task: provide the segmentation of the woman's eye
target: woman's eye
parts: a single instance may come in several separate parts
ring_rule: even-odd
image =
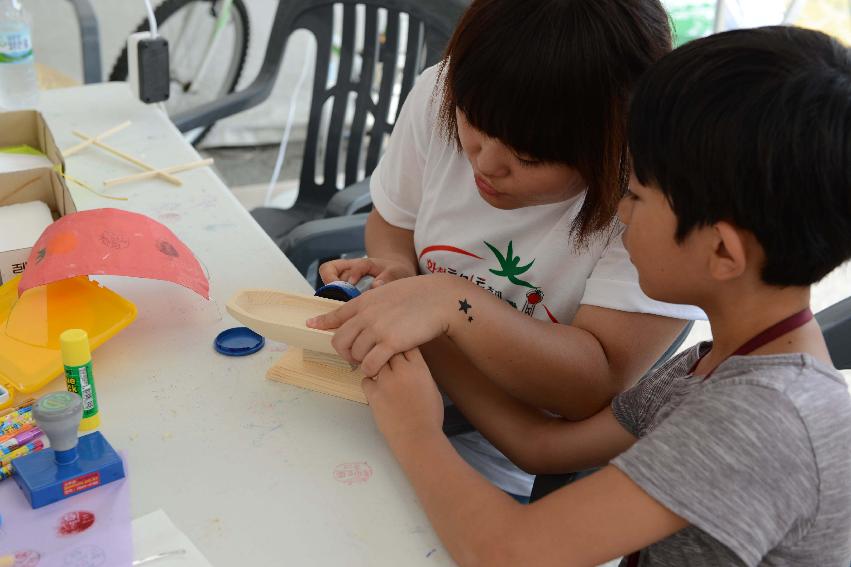
[[[639,199],[638,195],[637,195],[633,192],[627,188],[626,197],[631,200],[638,201]]]
[[[541,162],[537,160],[531,160],[522,158],[518,156],[517,159],[521,166],[526,167],[535,167],[541,164]]]

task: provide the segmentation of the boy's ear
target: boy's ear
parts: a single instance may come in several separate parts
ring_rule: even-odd
[[[720,281],[728,281],[739,277],[746,271],[748,258],[744,236],[741,231],[728,222],[720,221],[712,226],[712,239],[713,249],[710,254],[709,265],[710,273],[713,278]]]

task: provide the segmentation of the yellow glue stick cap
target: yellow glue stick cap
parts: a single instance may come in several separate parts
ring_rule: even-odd
[[[60,336],[60,345],[63,363],[65,366],[79,366],[87,364],[91,359],[91,354],[88,336],[85,330],[78,329],[70,329],[63,332]]]

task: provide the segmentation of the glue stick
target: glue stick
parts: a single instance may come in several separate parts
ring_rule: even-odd
[[[92,368],[91,352],[87,333],[83,330],[77,329],[70,329],[63,332],[60,336],[60,344],[66,379],[67,390],[81,396],[83,403],[83,416],[79,429],[84,432],[98,427],[100,422],[96,392]]]

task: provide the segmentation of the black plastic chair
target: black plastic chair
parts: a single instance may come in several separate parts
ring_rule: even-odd
[[[90,0],[69,0],[77,17],[82,50],[84,83],[89,84],[102,82],[100,39],[98,20]]]
[[[816,319],[820,326],[834,365],[837,369],[846,370],[851,369],[851,296],[827,308],[816,314]]]
[[[366,178],[377,165],[381,152],[416,77],[423,69],[438,62],[459,18],[468,2],[463,0],[285,0],[280,0],[262,69],[255,82],[244,90],[175,117],[174,122],[184,132],[259,104],[268,97],[278,72],[287,39],[295,31],[302,29],[314,34],[317,46],[312,98],[297,200],[291,209],[259,208],[251,212],[254,217],[286,254],[288,248],[285,238],[294,228],[312,219],[345,215],[368,209],[371,205]],[[337,75],[330,87],[325,80],[335,50],[340,52]],[[334,45],[335,17],[341,17],[340,45]],[[405,65],[397,77],[397,62],[403,55]],[[356,39],[363,36],[363,51],[357,52]],[[402,42],[403,20],[407,20],[407,39]],[[324,157],[320,160],[320,140],[324,138]],[[380,28],[381,13],[386,13],[386,23]],[[362,12],[362,26],[358,29],[358,10]],[[322,111],[331,103],[330,113]]]

